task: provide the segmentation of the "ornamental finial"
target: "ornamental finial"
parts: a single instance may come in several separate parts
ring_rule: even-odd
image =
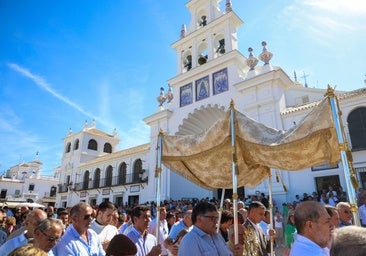
[[[259,59],[264,62],[264,66],[265,65],[269,64],[269,62],[271,59],[273,55],[272,53],[268,51],[266,47],[267,45],[267,44],[264,40],[262,43],[263,49],[262,53],[259,55]]]

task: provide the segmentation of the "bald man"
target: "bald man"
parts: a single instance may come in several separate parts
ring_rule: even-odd
[[[18,248],[27,244],[31,240],[33,240],[35,227],[38,226],[41,221],[47,218],[47,214],[43,210],[39,209],[35,209],[28,214],[24,222],[25,230],[19,235],[5,242],[0,248],[0,255],[5,256],[9,255],[9,253]]]

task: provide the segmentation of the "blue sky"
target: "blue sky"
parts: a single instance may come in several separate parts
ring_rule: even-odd
[[[120,150],[149,142],[149,130],[142,119],[154,113],[158,106],[156,99],[162,86],[167,89],[167,81],[176,75],[176,55],[170,45],[179,39],[181,24],[190,22],[190,15],[185,6],[188,0],[102,0],[67,0],[59,1],[37,0],[0,0],[0,175],[10,167],[19,163],[33,160],[38,152],[40,161],[44,164],[42,172],[46,175],[52,174],[54,167],[60,165],[63,148],[63,139],[70,128],[77,133],[86,121],[96,120],[97,128],[109,133],[116,127],[121,140]],[[266,40],[268,49],[274,54],[271,64],[283,68],[293,79],[293,71],[297,72],[298,80],[303,83],[301,76],[305,73],[309,87],[324,88],[329,84],[340,90],[354,90],[365,86],[366,62],[366,3],[362,0],[284,0],[280,1],[266,0],[258,1],[232,0],[233,10],[245,21],[238,34],[240,51],[248,57],[247,48],[252,47],[257,57],[261,52],[261,42]]]

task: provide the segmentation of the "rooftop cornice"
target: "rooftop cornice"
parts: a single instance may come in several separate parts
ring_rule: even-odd
[[[306,110],[310,109],[318,105],[321,101],[315,101],[310,103],[298,106],[286,108],[283,112],[282,110],[281,114],[282,116],[288,114]],[[338,94],[336,92],[338,100],[341,101],[355,97],[358,97],[366,94],[366,88],[361,88],[356,90],[348,92],[342,92]]]

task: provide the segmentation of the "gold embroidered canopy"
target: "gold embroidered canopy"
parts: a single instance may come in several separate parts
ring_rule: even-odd
[[[235,140],[237,175],[237,186],[253,187],[257,185],[270,175],[270,168],[291,171],[295,171],[314,166],[327,163],[332,165],[338,163],[340,159],[340,154],[336,131],[332,117],[332,113],[328,98],[324,98],[299,124],[286,131],[271,128],[248,117],[234,109],[234,129],[231,129],[231,110],[227,110],[225,117],[216,121],[211,127],[201,134],[170,136],[162,133],[162,162],[165,166],[197,184],[208,189],[225,188],[232,188],[233,184],[231,179],[232,175],[233,154],[234,150],[232,146],[232,130],[234,130]]]

